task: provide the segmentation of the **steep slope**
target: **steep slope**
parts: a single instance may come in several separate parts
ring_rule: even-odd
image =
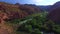
[[[50,11],[47,17],[49,19],[47,20],[52,20],[53,21],[57,24],[60,24],[60,2],[58,2],[54,4],[50,10]]]
[[[23,18],[31,14],[38,13],[42,12],[41,11],[40,8],[31,6],[25,5],[19,5],[9,4],[1,2],[0,3],[0,11],[6,13],[9,18],[9,19],[22,18]]]
[[[8,33],[14,34],[12,33],[13,27],[5,24],[5,21],[10,21],[15,19],[19,19],[24,18],[29,15],[37,13],[40,13],[41,12],[40,8],[31,6],[21,5],[20,4],[18,5],[5,3],[4,2],[0,2],[0,23],[1,29],[0,30],[0,34],[5,34],[3,33],[10,34]]]
[[[56,8],[59,8],[60,6],[60,1],[57,2],[51,6],[50,10],[52,10]]]
[[[52,6],[56,7],[60,7],[60,1],[57,2]]]

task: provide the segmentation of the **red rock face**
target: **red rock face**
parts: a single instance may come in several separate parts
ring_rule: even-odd
[[[13,28],[12,26],[10,27],[4,24],[7,23],[4,21],[9,21],[10,19],[10,21],[18,18],[19,19],[23,18],[36,12],[39,12],[41,10],[39,8],[35,8],[31,6],[26,6],[14,5],[1,2],[0,3],[0,27],[3,27],[1,28],[0,29],[0,34],[10,34],[8,32],[13,32]],[[7,30],[8,30],[9,31],[7,31]],[[15,30],[14,29],[14,31],[15,31]],[[12,31],[11,31],[11,30],[12,30]]]
[[[60,24],[60,7],[52,9],[48,15],[48,19],[53,21],[58,24]]]
[[[13,19],[17,19],[17,18],[20,19],[20,18],[25,18],[27,16],[35,13],[38,13],[41,12],[40,8],[37,7],[33,7],[33,6],[25,6],[25,5],[13,5],[13,4],[7,4],[7,3],[4,3],[2,2],[2,3],[0,3],[0,11],[2,14],[0,14],[1,16],[0,17],[3,17],[3,15],[2,14],[6,14],[7,17],[9,17],[7,19],[13,20]],[[3,19],[3,18],[0,18],[0,21],[1,21],[1,19]],[[5,15],[4,16],[5,16]]]
[[[8,18],[7,14],[3,13],[0,13],[0,23],[4,23],[4,19],[7,19]]]

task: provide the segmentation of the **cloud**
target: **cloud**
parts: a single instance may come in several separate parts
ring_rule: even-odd
[[[44,0],[36,0],[36,2],[42,2]]]
[[[33,2],[37,2],[38,3],[43,1],[45,0],[33,0]]]

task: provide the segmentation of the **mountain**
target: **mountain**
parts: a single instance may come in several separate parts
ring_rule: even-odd
[[[60,6],[60,1],[56,2],[56,3],[52,5],[50,10],[52,10],[56,8],[59,8]]]
[[[60,1],[58,2],[57,2],[52,6],[56,7],[60,7]]]
[[[9,4],[10,3],[0,2],[0,14],[1,16],[0,17],[3,17],[3,18],[0,18],[0,19],[2,19],[2,20],[13,20],[13,19],[21,19],[21,18],[25,18],[26,16],[31,15],[31,14],[40,13],[41,12],[41,9],[38,7],[37,6],[33,6],[33,5],[22,5],[22,4],[18,4],[18,3],[17,4]],[[5,16],[9,18],[6,18],[2,16]],[[4,18],[4,19],[3,19]]]
[[[0,27],[1,25],[0,30],[0,34],[5,34],[3,33],[7,34],[16,34],[15,31],[14,27],[15,29],[16,27],[16,25],[14,24],[13,26],[13,23],[13,22],[15,23],[18,25],[17,23],[23,18],[26,19],[24,18],[32,14],[41,13],[41,9],[39,7],[31,5],[24,5],[16,3],[17,4],[11,4],[3,2],[0,2]],[[29,19],[26,20],[21,22],[22,23],[26,22],[24,21],[29,21],[31,19],[27,20]],[[16,20],[19,19],[18,21]],[[11,22],[7,22],[9,21]],[[11,21],[13,21],[12,23]],[[8,25],[8,23],[9,23],[9,24]],[[11,25],[10,26],[10,24],[11,24]],[[20,25],[19,24],[19,26],[20,26]],[[13,32],[14,32],[15,33],[13,33]],[[23,31],[23,33],[24,33],[24,32]]]
[[[52,5],[44,6],[38,6],[44,11],[50,12],[50,10],[52,10],[56,8],[60,7],[60,1],[57,2]]]
[[[48,12],[50,9],[52,5],[47,5],[49,6],[39,6],[41,9]]]
[[[60,2],[55,3],[52,7],[51,6],[50,13],[49,11],[47,18],[49,19],[47,20],[52,20],[53,21],[57,24],[60,24]]]
[[[54,5],[49,5],[49,6],[37,6],[32,4],[24,4],[25,5],[17,3],[16,4],[9,4],[10,3],[0,2],[0,34],[2,33],[3,34],[5,33],[8,34],[10,33],[13,34],[14,31],[14,34],[17,34],[15,33],[16,31],[15,31],[15,28],[16,28],[16,30],[18,29],[18,30],[20,29],[20,25],[23,25],[23,26],[21,26],[22,29],[21,31],[24,30],[24,31],[30,31],[28,33],[30,32],[30,33],[34,31],[34,33],[37,31],[38,31],[38,33],[40,33],[40,31],[39,30],[43,29],[42,30],[46,30],[46,33],[47,31],[53,31],[53,25],[55,25],[55,24],[51,23],[52,20],[54,23],[56,23],[56,24],[60,24],[60,6],[59,5],[60,5],[60,2],[55,3]],[[49,12],[47,16],[47,20],[46,19],[45,16],[46,16],[46,12],[44,13],[43,11],[48,11]],[[30,17],[30,19],[27,19],[25,20],[25,17],[29,16]],[[42,25],[42,28],[40,28],[40,25]],[[48,20],[48,21],[51,20],[50,22],[46,22]],[[19,28],[16,28],[17,26],[19,26]],[[36,30],[36,26],[38,29]],[[32,15],[32,16],[29,16],[29,15]],[[25,28],[25,26],[28,26]],[[55,26],[54,26],[54,29],[55,29]],[[26,33],[23,32],[24,34]],[[31,17],[33,17],[33,18],[31,18]],[[22,19],[23,17],[24,19]],[[58,30],[58,32],[60,31]],[[19,19],[22,19],[22,20]],[[18,32],[21,33],[21,32]],[[41,13],[41,12],[43,12]],[[23,21],[21,22],[21,21]],[[26,22],[26,21],[28,21]],[[25,22],[23,23],[23,22]],[[26,23],[24,24],[24,23]],[[17,24],[17,26],[16,25]],[[18,25],[18,24],[20,24]],[[32,26],[34,26],[32,27]],[[47,27],[45,28],[45,27]],[[34,30],[32,31],[32,30]],[[38,13],[38,14],[37,13]],[[40,13],[40,14],[39,13]],[[33,14],[33,15],[32,14]],[[31,19],[32,19],[32,20]],[[7,22],[6,21],[7,21]],[[9,22],[10,21],[10,22]],[[14,23],[13,23],[14,22]],[[23,23],[23,24],[22,23]],[[40,23],[41,23],[41,24]],[[46,26],[45,26],[46,25]],[[56,26],[57,27],[57,26]],[[58,28],[57,28],[58,29]],[[59,28],[60,29],[60,28]],[[31,31],[30,30],[31,30]],[[54,30],[55,31],[55,30]],[[57,30],[56,30],[57,31]]]

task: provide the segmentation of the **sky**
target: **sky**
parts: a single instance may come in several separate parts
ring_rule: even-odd
[[[31,4],[42,5],[52,5],[57,2],[60,1],[60,0],[0,0],[0,2],[6,2],[16,4],[14,3],[26,4]]]

